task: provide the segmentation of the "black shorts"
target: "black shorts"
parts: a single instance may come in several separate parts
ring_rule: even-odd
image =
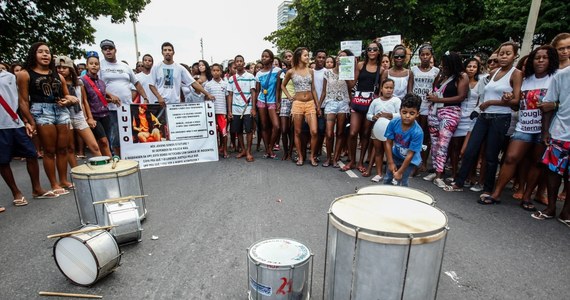
[[[0,129],[0,164],[9,164],[12,158],[12,157],[37,158],[37,153],[35,147],[32,142],[31,138],[27,135],[25,127],[19,127],[21,128]]]
[[[102,138],[108,137],[108,133],[110,129],[111,125],[111,119],[109,115],[108,116],[100,118],[94,118],[96,122],[96,127],[92,129],[95,138],[98,140]]]
[[[252,118],[250,114],[245,114],[247,115],[240,116],[234,115],[233,119],[232,119],[230,131],[232,135],[237,133],[238,134],[242,134],[245,129],[245,133],[251,133],[252,131]]]

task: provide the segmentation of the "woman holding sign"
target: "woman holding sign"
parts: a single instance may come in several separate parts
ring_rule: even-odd
[[[348,145],[350,161],[340,171],[346,171],[353,169],[355,164],[360,172],[365,173],[366,169],[363,164],[365,154],[368,147],[372,123],[365,118],[369,107],[373,99],[377,97],[378,89],[381,75],[381,59],[383,55],[383,49],[381,44],[376,41],[369,43],[366,52],[365,60],[362,62],[358,62],[355,72],[356,84],[356,90],[350,104],[351,108],[350,129],[348,140]],[[356,163],[356,144],[358,135],[360,136],[361,146],[360,159]]]

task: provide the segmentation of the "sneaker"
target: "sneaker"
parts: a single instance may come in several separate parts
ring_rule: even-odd
[[[470,189],[471,191],[476,192],[480,192],[484,189],[483,188],[480,184],[474,184]]]
[[[380,182],[383,178],[382,176],[378,175],[374,176],[371,180],[373,182]]]
[[[436,173],[431,173],[429,174],[424,177],[423,176],[423,180],[428,181],[433,181],[436,177],[437,176]]]
[[[440,188],[444,188],[446,185],[443,179],[441,178],[438,178],[434,179],[433,183]]]
[[[471,187],[471,183],[468,179],[467,181],[465,181],[463,186],[465,187],[463,188],[467,188]]]

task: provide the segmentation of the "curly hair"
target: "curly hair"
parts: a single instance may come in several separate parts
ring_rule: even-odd
[[[557,50],[553,46],[549,45],[544,45],[537,48],[530,53],[526,62],[525,69],[524,77],[527,78],[535,74],[534,64],[534,60],[538,51],[543,50],[547,51],[548,61],[547,74],[552,75],[558,70],[559,64],[559,59]]]

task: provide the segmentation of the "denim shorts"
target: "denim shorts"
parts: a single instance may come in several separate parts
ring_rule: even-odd
[[[541,133],[529,134],[531,133],[526,133],[515,131],[511,137],[511,140],[517,140],[529,143],[533,143],[540,144],[542,143],[542,138]]]
[[[0,149],[3,149],[0,152],[0,164],[9,164],[13,156],[29,158],[36,158],[37,156],[36,150],[31,140],[27,134],[25,127],[20,127],[18,128],[0,129]]]
[[[70,115],[70,120],[72,129],[80,130],[80,131],[85,129],[89,127],[89,126],[86,121],[83,111],[74,112],[76,111],[72,108],[69,109]]]
[[[66,125],[70,124],[70,115],[69,111],[67,107],[62,107],[54,103],[32,103],[30,111],[37,125]]]
[[[330,100],[325,104],[324,114],[342,114],[349,113],[350,109],[349,104],[347,101],[340,101]]]

